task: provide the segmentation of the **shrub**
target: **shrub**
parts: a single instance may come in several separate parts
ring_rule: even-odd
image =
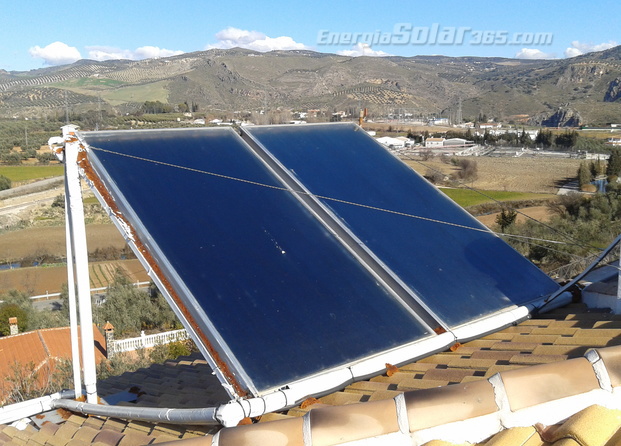
[[[0,176],[0,191],[3,190],[10,189],[12,185],[12,183],[10,179],[5,176],[1,175]]]

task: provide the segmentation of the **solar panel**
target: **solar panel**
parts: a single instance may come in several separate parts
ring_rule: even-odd
[[[230,128],[136,131],[89,132],[81,135],[89,148],[81,167],[139,257],[233,396],[260,395],[346,369],[345,380],[380,371],[387,362],[403,362],[451,345],[460,326],[476,324],[532,302],[559,289],[555,283],[414,172],[395,158],[355,125],[255,126],[241,137]],[[495,329],[518,318],[514,314],[492,322]],[[326,390],[325,384],[312,384],[310,394]],[[476,332],[491,331],[488,324]]]
[[[319,372],[434,335],[409,308],[401,304],[282,184],[230,128],[187,131],[88,132],[85,137],[92,149],[89,154],[92,164],[144,244],[168,276],[176,293],[191,312],[198,329],[230,364],[235,373],[254,394]]]
[[[456,327],[515,305],[523,305],[549,294],[559,288],[556,283],[427,181],[391,154],[355,124],[346,123],[305,126],[259,126],[244,129],[245,139],[270,155],[298,182],[319,199],[384,265],[400,278],[410,291],[413,298],[422,301],[447,327]]]

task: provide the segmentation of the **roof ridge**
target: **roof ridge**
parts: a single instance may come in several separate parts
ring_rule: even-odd
[[[38,336],[40,340],[45,352],[47,357],[50,358],[51,356],[49,349],[41,333],[41,330],[36,330]]]

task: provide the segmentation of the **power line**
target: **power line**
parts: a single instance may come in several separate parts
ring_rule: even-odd
[[[474,227],[416,215],[408,213],[350,201],[322,195],[317,195],[306,191],[298,190],[293,190],[283,186],[276,186],[259,182],[204,170],[151,159],[134,155],[126,154],[89,146],[92,151],[98,151],[164,166],[185,170],[196,173],[208,175],[228,180],[240,182],[256,186],[287,192],[293,192],[297,194],[310,196],[320,199],[359,207],[425,221],[480,232],[493,234],[503,237],[513,237],[555,244],[572,245],[571,243],[555,240],[542,239],[540,238],[499,233],[486,229]]]
[[[570,245],[578,246],[584,248],[589,248],[601,252],[601,249],[589,244],[584,243],[569,234],[566,233],[533,217],[526,214],[519,210],[507,205],[499,200],[496,199],[487,194],[482,191],[472,187],[458,180],[452,179],[452,181],[463,187],[481,195],[506,208],[510,209],[519,214],[527,218],[568,239],[573,241],[575,243],[566,243]],[[405,154],[399,154],[410,161],[415,162],[428,169],[436,173],[444,174],[439,170],[429,166]],[[506,234],[497,234],[501,236]]]

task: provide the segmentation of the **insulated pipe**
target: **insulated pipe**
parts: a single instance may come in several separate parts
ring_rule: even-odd
[[[61,399],[53,400],[51,404],[53,409],[61,408],[84,414],[120,418],[157,423],[162,422],[178,424],[205,425],[216,425],[220,424],[216,417],[217,408],[175,409],[166,408],[162,409],[158,408],[119,406],[110,406],[95,404],[84,403],[73,400]]]
[[[48,411],[52,409],[52,403],[56,401],[60,398],[75,398],[75,392],[66,390],[54,394],[13,404],[0,407],[0,424],[8,424],[18,420],[36,415]]]
[[[79,303],[79,309],[82,356],[84,375],[84,380],[87,402],[93,404],[97,404],[96,373],[92,311],[88,265],[88,256],[84,218],[84,212],[78,162],[78,156],[81,148],[75,132],[75,126],[66,125],[62,128],[65,145],[64,156],[66,177],[66,197],[68,221],[71,229],[71,240],[75,262],[75,273],[77,284],[77,292]],[[75,285],[68,283],[70,289]]]

